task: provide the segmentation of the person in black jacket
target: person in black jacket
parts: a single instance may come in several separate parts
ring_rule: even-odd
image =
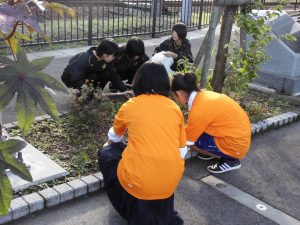
[[[82,86],[87,80],[93,83],[95,87],[99,86],[102,90],[110,80],[114,88],[120,91],[124,91],[127,89],[126,85],[122,82],[120,77],[116,70],[115,66],[113,61],[118,54],[119,50],[118,44],[111,39],[105,39],[96,47],[92,47],[85,52],[78,54],[71,58],[61,77],[62,80],[67,87],[75,88],[80,90]]]
[[[187,58],[190,63],[193,63],[194,59],[191,50],[191,45],[189,41],[186,37],[187,33],[187,28],[185,24],[181,23],[176,23],[172,28],[172,36],[166,40],[162,42],[159,46],[155,48],[154,54],[161,52],[168,57],[172,57],[174,60],[174,62],[171,68],[173,71],[177,71],[181,69],[183,68],[177,62],[181,59]]]
[[[135,74],[142,64],[149,60],[149,58],[145,53],[145,49],[143,41],[138,38],[134,37],[132,37],[127,41],[126,45],[120,47],[119,54],[120,54],[117,60],[116,61],[116,68],[122,80],[127,80],[127,84],[132,84],[133,78]]]

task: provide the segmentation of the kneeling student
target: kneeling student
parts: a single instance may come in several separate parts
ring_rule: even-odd
[[[103,175],[106,191],[111,202],[114,207],[123,218],[131,225],[182,225],[183,221],[174,209],[174,192],[184,172],[184,157],[186,153],[186,139],[183,115],[179,108],[168,96],[170,92],[170,83],[168,75],[163,65],[150,62],[146,62],[140,67],[135,76],[133,82],[133,91],[135,96],[122,105],[115,117],[113,126],[108,133],[108,142],[103,150],[98,152],[100,169]],[[128,143],[126,146],[120,142],[127,130],[128,136]]]
[[[175,74],[172,81],[171,90],[173,96],[178,103],[183,105],[187,104],[189,109],[188,119],[188,123],[186,128],[187,142],[191,149],[199,152],[198,158],[208,160],[215,158],[220,158],[219,162],[206,168],[212,173],[221,173],[240,168],[241,166],[240,159],[245,157],[250,147],[251,137],[251,125],[248,117],[246,113],[237,102],[225,95],[210,91],[202,90],[198,90],[195,74],[191,73],[184,74]]]
[[[80,89],[87,79],[88,80],[93,83],[95,87],[97,86],[103,89],[109,81],[114,87],[114,88],[120,91],[124,91],[127,89],[126,85],[122,82],[120,77],[117,72],[114,64],[114,60],[117,55],[119,51],[119,45],[111,39],[105,39],[96,47],[92,47],[88,50],[86,52],[80,53],[71,58],[61,77],[64,84],[68,87],[78,89]]]

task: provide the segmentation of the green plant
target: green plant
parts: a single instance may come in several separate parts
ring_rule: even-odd
[[[224,92],[229,95],[234,92],[241,98],[248,94],[249,90],[247,84],[257,77],[258,77],[257,73],[260,64],[266,62],[269,58],[264,49],[267,44],[272,40],[279,38],[284,38],[290,40],[295,40],[295,37],[288,35],[283,35],[279,37],[274,37],[271,33],[272,28],[267,22],[276,17],[281,10],[285,1],[280,1],[278,6],[273,9],[278,11],[267,12],[264,16],[258,17],[256,13],[251,10],[256,9],[260,10],[261,6],[260,1],[256,0],[253,4],[248,6],[244,11],[237,14],[236,19],[237,26],[243,29],[245,33],[251,35],[252,39],[248,44],[247,50],[237,46],[237,43],[231,42],[227,47],[232,48],[232,53],[229,55],[230,59],[230,69],[225,81]]]
[[[196,76],[197,81],[200,81],[202,76],[202,69],[201,67],[197,67],[197,69],[191,62],[190,64],[187,58],[185,58],[183,59],[178,60],[178,64],[181,65],[177,68],[180,69],[176,72],[183,74],[190,72],[193,72]],[[212,78],[212,74],[210,71],[207,78],[208,80],[208,82],[206,82],[206,87],[204,87],[208,90],[212,90],[211,82],[210,82]]]
[[[13,173],[19,176],[23,179],[30,181],[32,181],[32,177],[26,168],[26,165],[18,161],[13,155],[25,147],[26,143],[24,141],[17,139],[9,139],[11,140],[1,141],[0,144],[0,212],[3,216],[6,214],[13,196],[13,192],[10,181],[6,173],[6,169],[10,169]]]
[[[47,37],[42,33],[39,25],[33,14],[30,4],[36,4],[36,6],[43,10],[47,7],[51,8],[61,15],[66,12],[73,16],[75,13],[72,9],[63,5],[56,3],[49,3],[45,1],[24,1],[20,0],[16,1],[6,1],[0,0],[0,40],[6,43],[12,52],[14,60],[4,56],[0,55],[0,109],[2,113],[5,106],[9,104],[17,92],[16,112],[18,123],[22,130],[23,136],[28,132],[34,119],[37,103],[49,114],[55,119],[59,118],[55,103],[45,88],[67,92],[63,85],[49,75],[41,71],[50,63],[51,58],[47,58],[37,59],[29,62],[24,52],[19,46],[19,39],[30,40],[29,36],[20,33],[16,30],[20,25],[25,25],[29,33],[37,32],[47,40]],[[25,165],[17,160],[12,154],[20,151],[26,144],[23,140],[16,139],[2,140],[0,144],[0,215],[6,215],[11,202],[13,192],[12,187],[5,170],[8,169],[15,174],[28,181],[32,181],[32,178]]]

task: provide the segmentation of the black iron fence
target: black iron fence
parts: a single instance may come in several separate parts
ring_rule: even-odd
[[[43,34],[48,37],[52,43],[60,43],[85,41],[90,45],[95,40],[110,37],[114,38],[141,35],[151,35],[151,37],[155,37],[164,32],[170,32],[172,27],[175,23],[184,20],[189,29],[201,29],[209,24],[211,8],[213,0],[186,0],[184,5],[182,0],[55,0],[55,2],[61,3],[71,7],[77,11],[77,15],[74,19],[67,15],[62,16],[49,9],[43,12],[36,10],[37,20],[40,24]],[[41,34],[31,33],[31,41],[22,40],[22,45],[39,45],[47,43]],[[28,33],[26,26],[21,26],[17,30],[22,33]],[[299,8],[297,0],[289,5]],[[267,0],[264,4],[268,5],[275,4]],[[5,46],[0,42],[0,48]]]
[[[171,31],[172,26],[177,22],[181,21],[183,10],[189,15],[186,21],[188,28],[193,28],[198,29],[209,24],[210,15],[212,0],[192,0],[187,9],[182,9],[182,1],[174,0],[55,0],[55,2],[61,3],[71,7],[77,11],[77,16],[73,18],[67,15],[62,16],[49,9],[43,12],[36,10],[37,19],[42,29],[43,34],[48,37],[52,43],[60,43],[86,41],[89,45],[94,40],[110,37],[114,38],[119,37],[125,37],[139,35],[150,35],[156,38],[160,33]],[[47,43],[42,35],[31,33],[31,41],[22,40],[22,45],[39,45]],[[20,26],[18,31],[22,33],[28,33],[25,26]]]

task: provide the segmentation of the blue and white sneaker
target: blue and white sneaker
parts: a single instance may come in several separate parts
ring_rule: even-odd
[[[217,163],[213,165],[207,167],[207,170],[212,173],[222,173],[237,169],[241,168],[241,164],[239,160],[239,159],[232,160],[224,159],[219,159],[221,160]]]

